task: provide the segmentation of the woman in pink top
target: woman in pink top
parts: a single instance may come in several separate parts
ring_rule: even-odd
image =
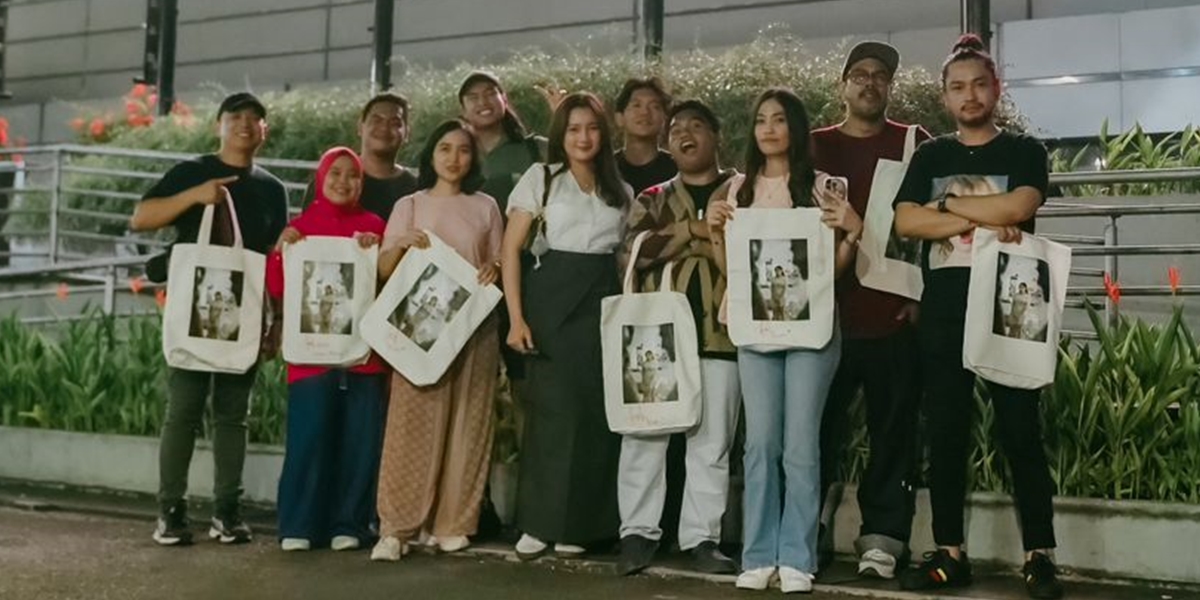
[[[377,469],[386,364],[373,352],[366,364],[346,369],[294,364],[288,364],[288,409],[285,459],[278,490],[279,537],[284,551],[304,550],[328,543],[335,550],[355,549],[370,536],[369,524],[374,512],[374,486]],[[385,222],[359,205],[363,170],[359,157],[349,148],[336,147],[323,154],[316,173],[314,202],[283,231],[277,246],[268,258],[267,287],[272,297],[282,297],[285,283],[299,286],[300,282],[284,282],[281,250],[285,244],[294,243],[308,235],[353,237],[365,248],[380,242]],[[318,298],[343,296],[349,292],[341,281],[327,281],[316,292]]]
[[[777,572],[783,592],[809,592],[817,569],[816,546],[820,503],[819,434],[825,400],[840,358],[841,335],[835,325],[833,339],[821,349],[738,347],[738,362],[746,420],[746,440],[744,452],[743,545],[742,570],[736,582],[738,588],[764,590]],[[742,210],[773,210],[820,206],[824,224],[835,230],[836,272],[840,274],[852,263],[863,224],[845,199],[821,192],[819,205],[813,199],[816,176],[810,154],[809,123],[802,101],[790,90],[776,88],[762,93],[754,107],[753,143],[748,145],[745,175],[732,177],[727,192],[714,191],[714,197],[727,196],[727,202],[712,202],[707,217],[719,267],[725,272],[724,234],[726,222]],[[799,273],[780,272],[777,295],[785,295],[787,285],[803,286],[807,265],[792,247],[793,261]],[[783,301],[769,303],[756,291],[756,305],[769,304],[771,313],[784,313]],[[764,314],[761,305],[755,316],[761,320],[779,320],[780,314]]]
[[[476,530],[488,469],[493,429],[493,400],[499,365],[498,327],[494,314],[482,324],[438,383],[420,388],[394,372],[379,476],[378,503],[381,538],[371,554],[372,560],[400,560],[406,543],[427,532],[444,553],[462,550]],[[388,222],[378,265],[381,281],[390,277],[407,249],[429,247],[428,231],[444,241],[478,269],[478,281],[485,285],[497,282],[503,220],[494,198],[478,192],[483,181],[476,140],[460,121],[447,121],[433,131],[419,158],[419,192],[398,201]]]

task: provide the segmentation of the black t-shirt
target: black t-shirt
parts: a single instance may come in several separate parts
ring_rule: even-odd
[[[246,168],[230,166],[220,161],[216,155],[208,154],[182,162],[174,166],[144,195],[143,199],[168,197],[212,179],[236,175],[240,179],[227,185],[234,205],[245,248],[266,254],[276,242],[288,219],[287,193],[281,181],[260,166]],[[194,205],[178,216],[172,224],[176,230],[176,243],[196,243],[204,209],[204,205]],[[218,239],[218,225],[214,222],[214,233],[212,243],[222,243],[226,240]]]
[[[953,134],[938,137],[919,146],[913,157],[894,204],[909,202],[926,204],[947,193],[962,197],[1007,193],[1024,186],[1033,187],[1041,193],[1044,200],[1048,184],[1048,155],[1043,144],[1031,136],[1004,131],[982,146],[966,146]],[[925,285],[922,301],[922,318],[962,320],[965,316],[967,292],[969,284],[972,231],[946,240],[926,240],[922,248],[922,263]],[[1033,232],[1035,220],[1031,219],[1019,225],[1024,231]]]
[[[656,157],[646,165],[634,165],[628,162],[623,151],[617,151],[616,156],[619,171],[622,177],[633,189],[635,196],[654,185],[666,182],[675,176],[678,171],[671,154],[660,149]]]
[[[360,203],[365,209],[381,217],[385,222],[390,218],[394,205],[399,199],[414,193],[419,189],[417,174],[415,170],[407,167],[399,166],[399,172],[391,177],[381,179],[364,174]],[[308,207],[315,196],[315,182],[310,182],[304,193],[304,208]]]
[[[700,185],[683,184],[685,188],[693,200],[698,214],[702,214],[706,209],[711,196],[729,177],[723,174],[714,181],[708,184]]]

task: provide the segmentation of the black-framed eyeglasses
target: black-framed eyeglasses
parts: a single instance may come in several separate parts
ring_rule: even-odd
[[[872,83],[883,86],[889,85],[892,80],[892,75],[885,71],[877,71],[870,73],[859,71],[852,71],[847,75],[847,80],[857,85],[862,86]]]

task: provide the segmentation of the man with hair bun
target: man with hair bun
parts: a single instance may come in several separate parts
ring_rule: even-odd
[[[971,570],[964,544],[963,514],[976,376],[962,367],[964,328],[970,273],[970,238],[976,226],[995,230],[1001,241],[1019,241],[1023,232],[1033,232],[1035,211],[1044,201],[1048,184],[1047,153],[1043,145],[1031,136],[1002,130],[995,124],[995,110],[1002,92],[994,61],[977,35],[961,36],[944,62],[941,75],[943,103],[956,121],[957,131],[925,143],[916,151],[895,202],[895,223],[898,234],[925,240],[922,251],[924,286],[919,333],[930,461],[930,490],[934,538],[937,548],[921,565],[902,574],[901,587],[908,590],[925,590],[967,585],[971,580]],[[1052,557],[1055,540],[1052,503],[1054,489],[1040,432],[1039,390],[1016,389],[985,381],[990,392],[999,440],[1010,466],[1025,555],[1023,574],[1028,595],[1037,599],[1061,598],[1063,592]]]

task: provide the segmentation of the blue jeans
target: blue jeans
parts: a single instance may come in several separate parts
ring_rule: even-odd
[[[808,573],[815,573],[817,568],[816,550],[820,504],[820,454],[819,435],[825,401],[840,358],[841,336],[836,327],[833,339],[821,350],[799,349],[766,353],[739,348],[738,357],[746,422],[746,438],[744,456],[744,521],[742,566],[744,570],[780,566],[790,567]]]
[[[385,375],[359,374],[336,369],[291,383],[289,389],[285,458],[279,484],[277,503],[280,538],[304,538],[316,545],[326,544],[333,536],[344,535],[356,537],[365,543],[371,536],[369,527],[375,515],[375,501],[382,423]]]

